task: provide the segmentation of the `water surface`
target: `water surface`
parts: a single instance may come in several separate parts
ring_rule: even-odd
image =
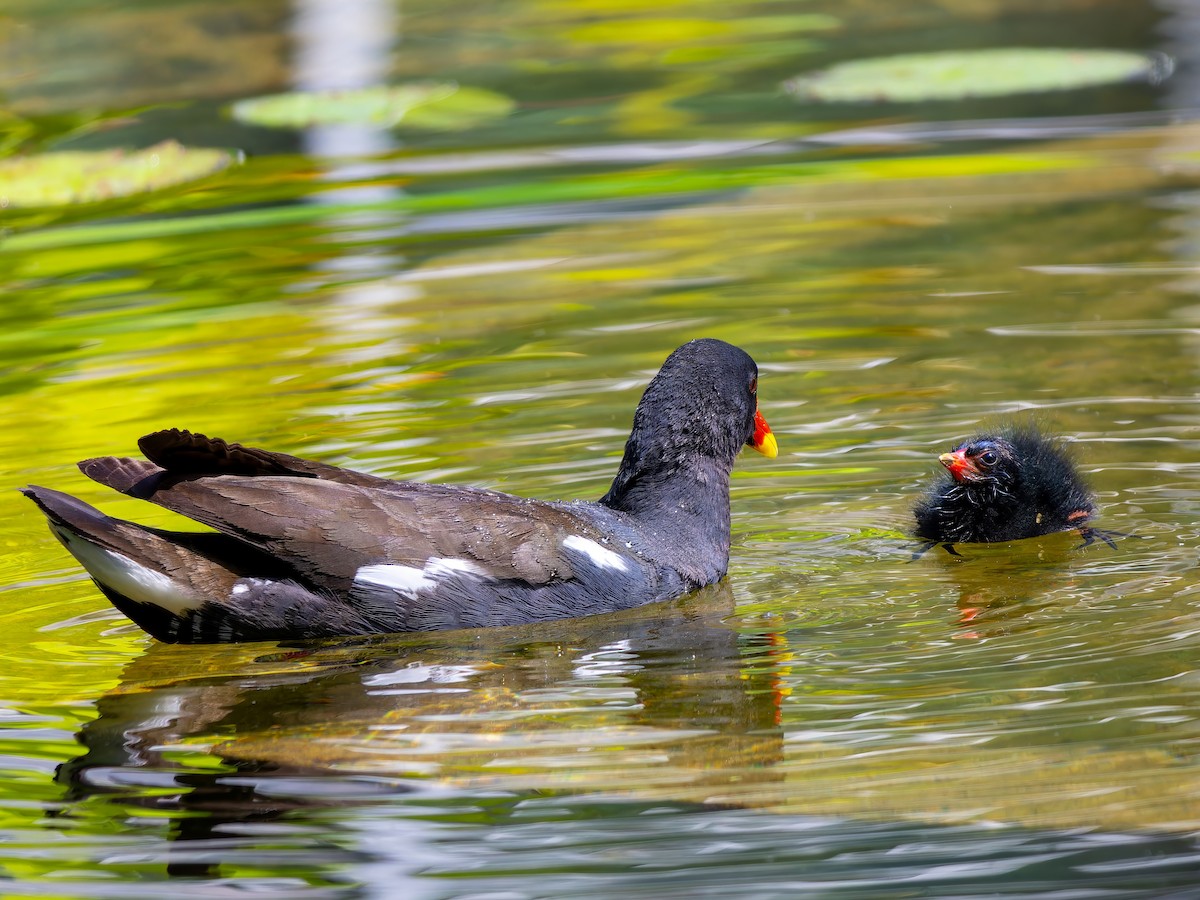
[[[4,210],[0,278],[5,295],[0,410],[3,668],[0,672],[0,893],[15,896],[397,896],[1186,896],[1200,881],[1198,545],[1197,141],[1186,17],[1142,3],[691,4],[654,13],[621,4],[492,3],[454,12],[433,3],[355,5],[361,32],[329,45],[315,21],[284,4],[197,3],[17,4],[5,25],[23,52],[1,56],[0,88],[26,139],[46,148],[144,145],[166,137],[245,150],[245,164],[186,188],[69,210]],[[761,363],[761,407],[780,439],[779,459],[743,458],[733,476],[734,552],[728,581],[693,598],[619,615],[492,632],[362,638],[318,644],[175,647],[154,643],[108,606],[14,489],[31,481],[70,491],[116,515],[169,526],[171,514],[105,492],[73,469],[77,458],[134,451],[139,434],[175,425],[396,477],[473,484],[544,498],[599,497],[612,477],[640,390],[672,347],[702,334],[737,342]],[[1130,535],[1111,548],[1069,536],[913,557],[909,510],[944,450],[982,422],[1030,415],[1069,438],[1099,496],[1104,527]],[[801,105],[778,88],[786,77],[842,59],[913,50],[1052,42],[1173,53],[1177,72],[1167,82],[919,107]],[[516,99],[511,117],[462,132],[280,132],[237,125],[221,112],[232,99],[350,76],[361,81],[448,76]]]

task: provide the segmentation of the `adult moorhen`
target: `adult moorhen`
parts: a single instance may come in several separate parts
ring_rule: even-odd
[[[915,505],[916,535],[953,552],[953,543],[1010,541],[1078,528],[1088,543],[1097,535],[1085,526],[1096,511],[1092,495],[1059,440],[1043,434],[1032,425],[1008,425],[993,432],[972,437],[938,458],[950,476],[935,483]]]
[[[24,491],[46,514],[51,529],[118,609],[161,641],[185,643],[318,638],[342,635],[509,625],[613,611],[679,596],[720,579],[726,573],[730,544],[729,479],[736,455],[747,444],[774,458],[777,442],[757,408],[757,365],[743,350],[719,340],[701,339],[684,344],[669,356],[639,402],[619,470],[608,492],[597,502],[543,502],[482,489],[391,480],[174,429],[156,432],[138,441],[146,460],[104,456],[79,463],[86,476],[131,496],[146,499],[214,528],[217,533],[169,532],[111,518],[70,495],[32,485]]]

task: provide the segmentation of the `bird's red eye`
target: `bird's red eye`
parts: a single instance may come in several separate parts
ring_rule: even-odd
[[[751,394],[756,394],[757,390],[757,375],[750,380],[749,389]]]

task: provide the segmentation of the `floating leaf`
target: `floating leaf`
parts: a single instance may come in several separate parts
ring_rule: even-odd
[[[908,102],[958,99],[1071,89],[1138,79],[1162,80],[1170,71],[1166,59],[1122,51],[1013,48],[914,54],[850,61],[785,82],[786,89],[805,98],[828,102]]]
[[[46,207],[95,202],[164,188],[200,178],[225,168],[236,158],[228,151],[202,148],[186,148],[174,141],[166,141],[143,150],[63,151],[0,160],[0,207]]]
[[[426,83],[392,86],[380,86],[356,90],[277,94],[240,101],[232,105],[232,114],[237,120],[251,124],[274,127],[305,128],[319,125],[360,124],[388,128],[400,125],[437,130],[457,130],[507,115],[515,104],[508,97],[487,90],[459,86],[452,83]]]

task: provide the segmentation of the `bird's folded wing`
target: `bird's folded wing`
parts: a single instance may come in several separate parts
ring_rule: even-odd
[[[388,482],[387,487],[370,487],[296,475],[190,475],[166,471],[148,461],[109,457],[86,460],[80,467],[88,476],[119,491],[148,500],[270,553],[315,586],[336,592],[347,591],[362,568],[384,565],[424,568],[431,559],[450,566],[457,564],[490,579],[513,579],[536,585],[574,577],[562,543],[572,535],[593,538],[593,529],[563,507],[489,491],[409,482]]]

